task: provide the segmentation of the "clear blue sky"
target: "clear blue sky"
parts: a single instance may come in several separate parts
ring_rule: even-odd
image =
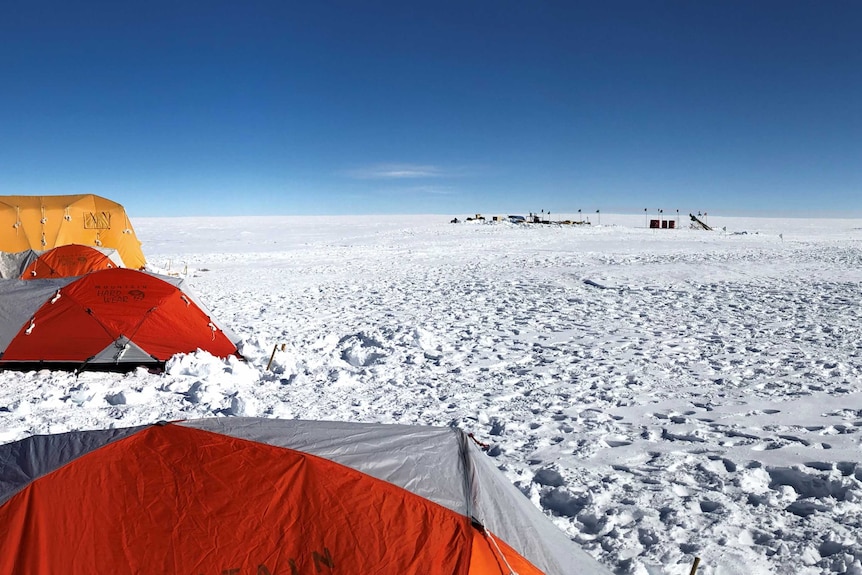
[[[476,212],[578,211],[707,210],[713,213],[862,213],[862,3],[858,1],[729,0],[608,2],[471,0],[422,2],[234,1],[129,1],[1,0],[0,15],[0,194],[100,194],[125,204],[132,217],[183,215],[430,213],[461,215]]]

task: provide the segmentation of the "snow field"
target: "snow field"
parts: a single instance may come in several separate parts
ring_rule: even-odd
[[[175,357],[161,374],[141,369],[128,373],[0,372],[0,442],[30,435],[185,418],[239,415],[460,426],[476,435],[509,478],[581,546],[617,572],[637,574],[687,573],[695,556],[703,559],[698,573],[862,573],[862,324],[858,305],[862,275],[862,221],[709,218],[725,231],[644,230],[643,217],[602,214],[603,226],[527,226],[498,223],[448,224],[444,217],[244,218],[144,219],[134,225],[153,269],[182,274],[217,318],[239,335],[247,361],[219,360],[202,353]]]

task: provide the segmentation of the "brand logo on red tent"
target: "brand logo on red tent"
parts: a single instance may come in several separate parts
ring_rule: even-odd
[[[102,284],[94,286],[97,297],[105,303],[112,304],[123,303],[127,303],[131,301],[141,301],[145,299],[147,286],[146,284],[136,285],[128,285],[116,284],[112,285]]]

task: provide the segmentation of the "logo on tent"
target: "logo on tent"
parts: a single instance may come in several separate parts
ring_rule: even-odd
[[[129,297],[120,290],[116,289],[101,289],[96,291],[99,298],[100,297],[104,303],[126,303],[129,301]]]
[[[97,297],[101,299],[103,303],[111,304],[120,303],[127,303],[131,301],[139,302],[144,300],[146,296],[147,284],[134,284],[99,284],[94,286]]]
[[[108,211],[103,211],[101,212],[90,212],[84,213],[84,229],[111,229],[111,213]]]

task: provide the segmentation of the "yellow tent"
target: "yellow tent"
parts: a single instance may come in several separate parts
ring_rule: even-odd
[[[19,252],[27,250],[47,250],[57,246],[76,244],[113,248],[117,250],[125,265],[131,268],[144,268],[146,262],[135,233],[122,205],[93,194],[46,196],[0,196],[0,252]]]

